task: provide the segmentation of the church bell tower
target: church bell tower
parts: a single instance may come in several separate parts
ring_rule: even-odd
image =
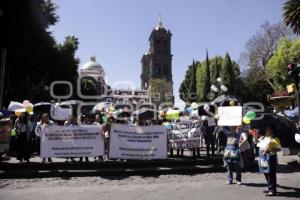
[[[163,79],[173,84],[172,75],[172,65],[171,42],[171,36],[172,36],[171,32],[164,27],[160,16],[159,18],[158,25],[153,29],[151,33],[149,38],[149,42],[150,46],[148,52],[144,54],[141,60],[142,69],[141,80],[141,89],[148,89],[149,85],[149,81],[152,79]]]

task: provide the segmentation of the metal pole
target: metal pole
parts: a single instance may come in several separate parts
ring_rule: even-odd
[[[6,49],[2,49],[2,60],[1,67],[0,82],[1,83],[0,86],[0,108],[2,108],[3,101],[4,85],[5,74],[6,54]]]

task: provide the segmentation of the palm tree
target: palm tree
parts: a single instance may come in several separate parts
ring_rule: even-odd
[[[284,5],[283,9],[284,15],[283,13],[284,22],[286,25],[291,27],[296,34],[300,34],[300,1],[298,0],[288,0]]]

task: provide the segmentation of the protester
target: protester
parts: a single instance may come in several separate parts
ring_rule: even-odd
[[[19,117],[16,121],[15,123],[16,135],[16,153],[17,159],[22,163],[24,159],[25,161],[30,162],[29,160],[30,158],[30,135],[32,128],[31,124],[29,120],[29,117],[27,112],[22,112]]]
[[[102,114],[96,114],[95,119],[96,120],[92,123],[95,125],[99,125],[99,126],[103,124],[104,120],[103,121],[103,116],[100,115]],[[96,156],[95,158],[94,156],[94,161],[99,162],[103,160],[103,156],[98,156],[98,161]],[[101,135],[104,139],[105,137],[102,130],[103,128],[102,126],[100,130],[99,129],[100,133],[100,137]],[[104,140],[105,142],[105,139]]]
[[[42,130],[46,127],[55,125],[54,124],[54,122],[50,120],[49,115],[46,113],[44,113],[41,118],[41,119],[37,124],[35,130],[35,134],[38,139],[37,138],[38,142],[38,145],[39,143],[40,144],[40,142]],[[42,163],[45,163],[46,162],[46,158],[42,158]],[[50,158],[48,158],[48,162],[52,162],[52,159]],[[40,154],[40,150],[39,150],[39,155]],[[40,149],[40,145],[39,146],[39,148]]]
[[[85,125],[89,124],[88,121],[88,120],[87,116],[82,114],[80,117],[80,120],[79,121],[80,125]],[[83,161],[83,157],[80,157],[79,160],[79,162],[82,162]],[[85,161],[88,162],[89,162],[89,158],[87,157],[85,157]]]
[[[9,155],[14,156],[15,156],[16,152],[16,130],[14,126],[16,118],[15,115],[11,115],[10,118],[10,123],[12,128],[11,133],[9,148]]]
[[[104,139],[105,147],[105,152],[107,156],[106,160],[107,158],[108,160],[109,151],[109,147],[110,131],[112,123],[115,123],[115,118],[111,115],[109,113],[108,118],[108,120],[106,124],[102,126],[102,132],[104,135],[105,141]]]
[[[74,114],[72,114],[72,117],[71,115],[70,120],[65,122],[64,125],[65,126],[77,126],[79,125],[77,121],[77,116]],[[75,162],[75,158],[73,157],[69,158],[66,158],[65,162],[69,162],[67,161],[71,160],[71,162]]]
[[[240,167],[244,168],[246,171],[248,167],[248,162],[250,158],[251,152],[249,152],[251,148],[249,143],[248,140],[248,128],[245,128],[248,126],[244,126],[243,128],[242,126],[240,133],[240,137],[239,146],[241,154],[241,162],[243,166]]]
[[[239,135],[240,128],[237,126],[230,126],[228,131],[225,129],[223,129],[227,137],[227,144],[224,151],[224,160],[226,164],[227,168],[227,184],[232,184],[233,182],[233,171],[236,171],[236,180],[237,185],[241,185],[242,184],[241,179],[241,169],[240,164],[241,158],[239,145],[240,137],[240,133]]]
[[[199,159],[200,157],[200,152],[201,142],[201,138],[203,138],[202,131],[200,134],[200,143],[199,147],[197,147],[192,149],[193,151],[193,158],[196,158],[196,154]],[[193,122],[198,123],[203,123],[197,118],[199,117],[193,116],[192,115],[191,120],[193,120]]]
[[[216,125],[216,121],[215,117],[209,117],[203,116],[203,120],[202,118],[203,124],[203,129],[205,141],[206,147],[207,157],[210,158],[210,151],[213,158],[214,158],[215,154],[215,148],[216,136],[215,131]]]
[[[259,166],[260,172],[264,173],[267,183],[267,190],[262,191],[268,196],[276,196],[277,194],[277,181],[276,177],[277,163],[277,152],[281,150],[281,146],[280,141],[277,137],[274,136],[275,128],[273,125],[267,125],[265,128],[264,134],[258,140],[257,145],[259,148]]]

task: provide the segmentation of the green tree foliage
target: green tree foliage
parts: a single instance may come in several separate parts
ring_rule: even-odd
[[[197,88],[196,77],[197,67],[195,61],[193,61],[193,63],[191,67],[191,79],[189,84],[188,93],[189,94],[188,97],[188,102],[192,102],[197,101]]]
[[[229,92],[232,93],[235,86],[234,84],[235,76],[233,69],[233,64],[230,57],[228,53],[226,53],[225,57],[222,61],[221,76],[223,83],[228,89]]]
[[[148,89],[151,97],[151,101],[156,104],[158,105],[162,103],[169,104],[173,105],[173,95],[172,97],[173,92],[172,87],[172,83],[167,81],[164,79],[151,79],[149,84],[150,84]]]
[[[224,58],[218,56],[212,57],[214,58],[209,59],[207,54],[206,60],[201,62],[193,62],[193,64],[189,66],[186,72],[185,78],[182,82],[179,90],[180,98],[188,104],[195,101],[189,97],[191,91],[188,86],[190,86],[192,81],[192,76],[194,68],[196,68],[196,93],[199,101],[203,102],[211,100],[217,96],[217,94],[212,93],[210,89],[212,84],[217,84],[217,78],[223,75],[223,79],[224,83],[229,89],[227,93],[231,94],[236,95],[236,94],[243,95],[244,86],[242,77],[240,77],[240,70],[238,65],[235,61],[231,61],[229,54],[226,54]],[[239,84],[238,86],[235,84]]]
[[[202,63],[198,62],[197,67],[196,75],[197,87],[197,93],[198,101],[202,101],[202,100],[206,99],[206,96],[208,93],[207,94],[205,90],[206,86],[206,82],[205,84],[206,78],[206,73],[205,75],[206,67],[205,62]]]
[[[192,69],[191,71],[191,66],[192,65],[188,66],[185,76],[185,77],[181,84],[180,83],[179,91],[179,95],[180,99],[184,101],[185,102],[189,102],[189,97],[188,93],[191,77]]]
[[[286,68],[288,64],[289,63],[294,60],[300,60],[300,39],[298,39],[291,41],[285,38],[282,38],[277,49],[276,50],[274,54],[269,61],[267,65],[267,69],[269,74],[272,79],[277,90],[285,90],[287,83],[288,85],[291,81],[287,74],[287,70]]]
[[[284,23],[288,26],[289,26],[293,29],[294,33],[299,34],[300,34],[300,1],[298,0],[288,0],[284,5],[283,9],[284,13],[283,15],[284,21]]]
[[[75,52],[78,47],[78,39],[74,37],[67,37],[63,44],[57,44],[48,28],[56,23],[58,19],[56,12],[56,5],[49,0],[26,0],[22,1],[16,0],[1,0],[0,5],[0,49],[7,49],[6,64],[4,100],[6,106],[10,100],[21,101],[27,99],[36,102],[50,100],[49,89],[50,84],[56,80],[63,80],[75,83],[77,75],[78,59],[75,59]],[[66,88],[58,87],[59,93],[67,90]]]
[[[267,99],[267,95],[273,93],[273,88],[265,81],[261,79],[257,79],[257,76],[262,76],[265,74],[259,74],[264,72],[258,71],[254,68],[249,68],[247,71],[247,76],[240,81],[238,79],[238,81],[236,85],[239,89],[236,95],[242,98],[244,102],[249,102],[251,101],[256,102],[260,102],[266,105],[268,104]]]
[[[210,76],[210,64],[208,54],[207,48],[206,50],[206,59],[204,65],[205,66],[204,73],[204,85],[203,96],[202,94],[201,99],[199,96],[199,100],[204,101],[208,101],[209,99],[209,97],[207,96],[210,92],[210,87],[211,83]]]

